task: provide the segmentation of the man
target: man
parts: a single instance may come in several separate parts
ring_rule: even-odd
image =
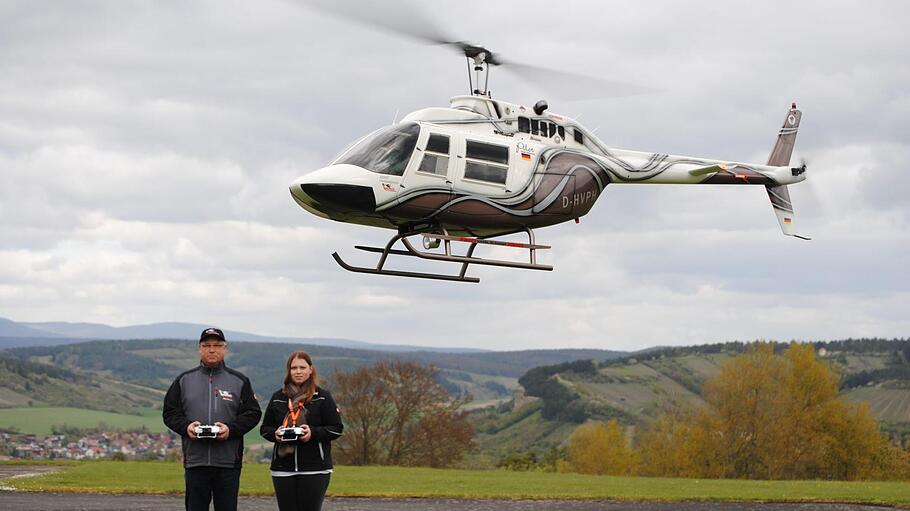
[[[213,499],[215,511],[236,511],[243,452],[243,435],[257,425],[261,416],[261,411],[248,378],[239,372],[224,366],[224,358],[228,348],[224,333],[218,328],[208,328],[202,332],[199,343],[200,365],[179,375],[168,390],[164,400],[163,417],[166,426],[181,436],[185,475],[185,503],[187,511],[207,511]],[[220,429],[215,439],[197,437],[196,427],[215,425]]]

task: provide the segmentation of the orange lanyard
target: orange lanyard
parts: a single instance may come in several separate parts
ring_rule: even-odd
[[[288,399],[288,404],[289,412],[284,421],[283,426],[286,427],[293,427],[297,425],[297,420],[300,416],[304,409],[304,405],[303,401],[298,402],[298,406],[295,412],[291,399]],[[287,423],[290,419],[290,424]]]

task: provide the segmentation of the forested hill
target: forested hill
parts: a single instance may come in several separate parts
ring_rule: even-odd
[[[145,407],[153,406],[160,402],[164,393],[139,385],[126,383],[104,375],[71,370],[60,366],[34,362],[0,352],[0,408],[42,406],[75,407],[120,413],[125,411],[134,412]]]
[[[576,360],[532,368],[518,380],[531,398],[510,409],[503,407],[495,413],[477,414],[482,434],[479,439],[483,447],[503,446],[503,452],[522,444],[549,447],[562,443],[575,426],[589,419],[602,420],[615,419],[628,426],[646,425],[662,410],[671,407],[690,409],[703,403],[701,391],[704,382],[717,374],[723,363],[748,349],[749,343],[733,342],[689,347],[661,348],[604,361]],[[841,390],[852,400],[868,402],[871,411],[891,428],[910,429],[910,340],[871,338],[813,343],[819,358],[830,363],[841,375]],[[775,350],[782,351],[789,343],[776,343]]]
[[[695,404],[701,401],[700,390],[707,379],[715,375],[724,361],[747,350],[749,343],[733,342],[689,347],[662,348],[635,355],[603,361],[581,360],[531,369],[518,380],[529,395],[542,398],[544,417],[580,422],[590,417],[617,418],[631,424],[646,421],[662,402],[673,401],[682,404]],[[842,375],[842,390],[849,393],[861,391],[866,399],[874,394],[910,396],[910,339],[849,339],[814,343],[818,357],[831,363]],[[885,399],[868,399],[874,411],[885,420],[910,423],[910,399],[902,406],[889,406],[892,401]],[[775,343],[775,351],[783,351],[789,343]],[[879,392],[869,392],[870,387]]]
[[[541,364],[580,359],[606,360],[627,353],[602,350],[539,350],[504,352],[458,353],[424,352],[389,352],[325,346],[258,342],[231,342],[226,361],[229,366],[239,369],[250,377],[258,394],[270,393],[278,387],[283,378],[286,358],[294,350],[305,350],[311,354],[321,377],[329,377],[337,370],[350,370],[369,365],[381,360],[408,360],[433,365],[440,369],[440,382],[452,393],[468,393],[481,401],[507,398],[517,386],[517,378],[531,368]],[[10,349],[0,353],[11,359],[18,359],[42,368],[51,366],[74,376],[100,377],[164,391],[177,374],[198,364],[197,343],[183,340],[152,339],[123,341],[94,341],[75,344]],[[21,377],[12,377],[0,382],[0,406],[4,406],[2,396],[7,393],[7,407],[30,400],[42,401],[29,393],[21,383]]]

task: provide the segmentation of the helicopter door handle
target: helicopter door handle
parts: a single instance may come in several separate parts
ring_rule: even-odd
[[[449,180],[446,180],[445,183],[450,185],[454,183],[453,182]]]

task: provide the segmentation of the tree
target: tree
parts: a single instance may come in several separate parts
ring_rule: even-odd
[[[388,393],[384,382],[376,378],[371,368],[362,368],[349,373],[336,372],[333,378],[335,397],[343,411],[343,420],[345,424],[345,433],[337,443],[340,461],[350,464],[363,465],[382,462],[382,451],[390,430],[392,411],[385,399]]]
[[[625,475],[635,474],[637,467],[636,455],[630,447],[622,430],[615,419],[605,424],[601,422],[591,422],[581,425],[573,432],[568,441],[566,468],[570,471],[589,474]]]
[[[706,406],[692,415],[664,414],[641,436],[638,450],[644,463],[642,472],[647,475],[768,479],[862,479],[892,477],[907,470],[906,457],[898,455],[880,432],[877,422],[865,404],[853,404],[838,394],[839,376],[830,366],[816,358],[813,345],[793,343],[780,354],[775,354],[774,344],[758,342],[745,353],[725,363],[716,377],[706,383],[704,391]]]
[[[345,435],[338,441],[339,461],[353,464],[385,464],[442,467],[449,466],[461,459],[464,450],[471,447],[474,430],[461,408],[468,401],[466,397],[452,398],[436,380],[437,372],[435,368],[411,362],[383,362],[349,373],[339,372],[334,375],[335,394],[344,413]]]
[[[692,438],[693,428],[688,415],[677,407],[673,407],[661,414],[642,432],[638,442],[637,452],[640,460],[639,469],[639,475],[648,476],[679,477],[696,477],[700,472],[694,468],[699,462],[691,448],[694,442]]]
[[[388,450],[388,463],[401,466],[412,455],[412,451],[417,448],[416,444],[408,440],[418,432],[411,428],[417,428],[424,415],[433,415],[438,404],[447,402],[450,398],[445,389],[436,382],[436,369],[430,366],[423,366],[413,362],[393,361],[381,361],[375,365],[372,371],[374,375],[382,384],[387,391],[388,403],[393,409],[392,418],[390,422],[390,436]]]
[[[459,401],[454,401],[449,403],[437,404],[434,409],[426,410],[419,422],[413,436],[414,448],[407,460],[409,465],[426,466],[437,468],[449,466],[462,458],[464,450],[473,447],[473,439],[474,429],[467,419],[467,412],[459,410],[463,402]]]

